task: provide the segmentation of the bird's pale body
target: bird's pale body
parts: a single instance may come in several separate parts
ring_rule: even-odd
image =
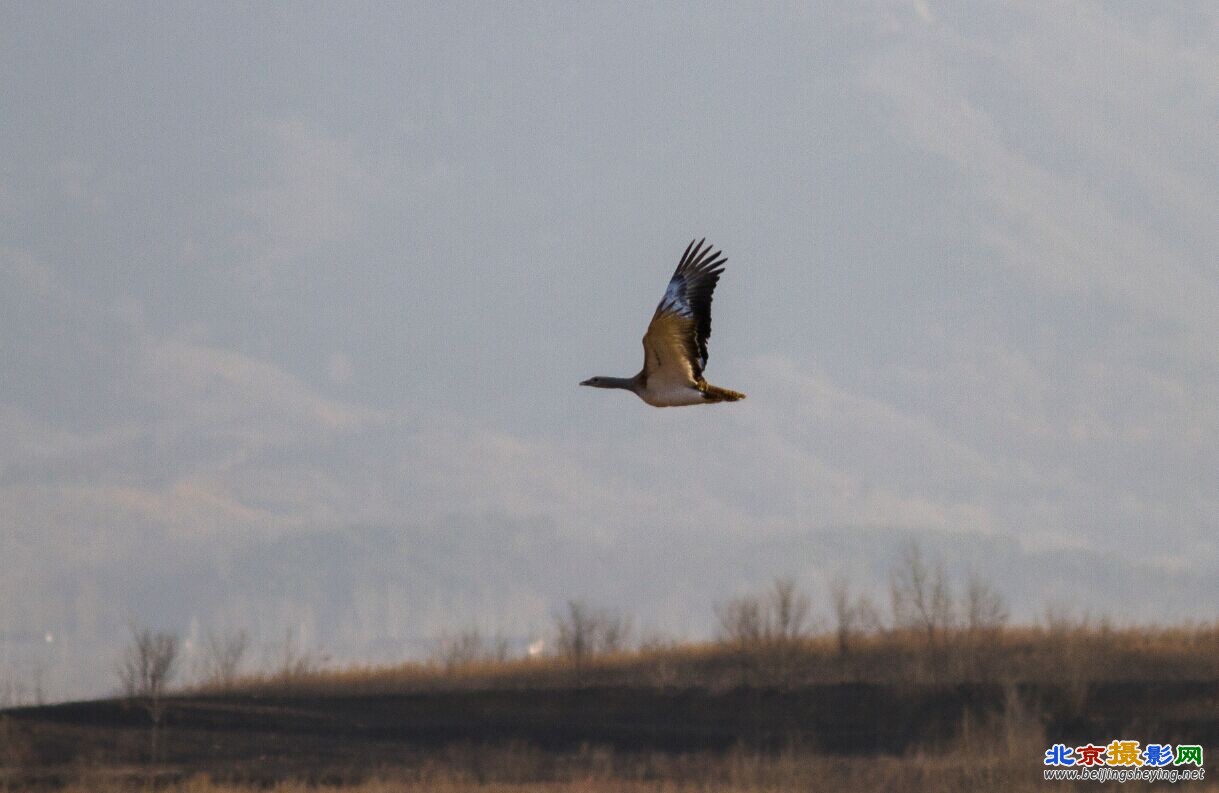
[[[709,401],[704,392],[695,387],[667,383],[654,388],[644,386],[634,392],[647,404],[656,407],[688,406],[707,403]]]

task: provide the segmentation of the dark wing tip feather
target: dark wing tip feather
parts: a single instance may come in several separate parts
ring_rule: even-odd
[[[679,268],[685,264],[689,258],[691,253],[691,250],[695,248],[696,241],[692,239],[679,261]],[[699,243],[701,246],[701,241]]]
[[[680,274],[708,272],[717,267],[722,270],[722,266],[727,260],[720,252],[715,250],[713,245],[705,245],[706,240],[703,238],[696,241],[691,241],[683,255],[674,275]]]
[[[711,245],[707,245],[705,237],[696,241],[692,240],[685,250],[673,277],[680,280],[684,298],[688,303],[695,318],[695,331],[689,352],[699,376],[708,359],[707,342],[711,332],[711,308],[712,296],[727,259]]]

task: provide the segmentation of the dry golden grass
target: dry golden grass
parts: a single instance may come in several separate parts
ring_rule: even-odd
[[[932,643],[921,633],[890,631],[856,637],[848,653],[840,652],[835,638],[826,634],[796,641],[760,643],[748,646],[719,643],[693,643],[602,655],[583,660],[579,669],[567,658],[553,657],[480,662],[451,667],[436,663],[409,662],[391,666],[353,666],[291,674],[252,675],[238,682],[237,690],[318,694],[370,694],[444,690],[565,688],[573,685],[731,688],[744,684],[784,687],[851,682],[894,683],[1024,682],[1075,685],[1122,680],[1205,680],[1219,678],[1219,625],[1113,628],[1103,622],[1041,627],[1011,627],[975,636],[963,630],[946,632]]]
[[[734,688],[743,684],[786,687],[853,682],[886,684],[979,682],[1048,684],[1067,693],[1078,690],[1082,707],[1090,684],[1117,681],[1211,681],[1219,679],[1219,625],[1115,628],[1105,623],[1056,623],[1041,627],[1013,627],[978,633],[946,630],[932,640],[924,633],[891,631],[855,636],[844,654],[834,636],[816,636],[805,640],[754,644],[697,643],[602,655],[582,660],[579,670],[567,659],[553,657],[451,665],[412,663],[383,667],[355,667],[246,678],[237,688],[250,692],[336,696],[460,690],[535,689],[599,686]],[[966,714],[955,737],[901,755],[837,756],[794,750],[775,754],[742,749],[721,754],[620,753],[595,747],[565,754],[547,753],[527,745],[447,747],[400,761],[400,765],[346,769],[355,776],[330,778],[328,787],[292,780],[257,787],[202,777],[180,780],[183,770],[111,765],[79,769],[76,782],[61,788],[72,793],[117,793],[153,789],[170,793],[253,793],[256,789],[295,793],[329,790],[349,793],[515,791],[607,793],[817,791],[881,792],[1020,791],[1045,789],[1041,760],[1048,742],[1034,703],[1021,703],[1021,686],[1005,685],[1009,704],[988,715]],[[1185,785],[1192,791],[1219,790],[1213,781]],[[306,775],[294,765],[284,775]],[[219,773],[218,766],[192,766]]]

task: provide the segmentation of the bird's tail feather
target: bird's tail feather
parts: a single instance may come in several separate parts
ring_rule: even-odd
[[[746,395],[743,393],[720,387],[709,384],[706,384],[702,390],[704,398],[707,402],[730,402],[745,399]]]

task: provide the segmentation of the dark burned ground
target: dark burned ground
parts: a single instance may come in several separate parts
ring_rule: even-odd
[[[722,692],[633,688],[480,691],[358,696],[221,696],[172,698],[166,705],[159,761],[183,772],[252,779],[345,777],[345,769],[394,768],[469,746],[515,746],[542,753],[575,751],[584,746],[605,746],[622,753],[722,752],[738,746],[767,750],[795,744],[827,755],[900,754],[913,748],[941,746],[953,740],[966,713],[977,726],[999,717],[1011,695],[1000,686],[880,686],[824,685],[796,690],[740,689]],[[1098,684],[1084,695],[1047,687],[1023,687],[1018,690],[1025,709],[1038,714],[1051,741],[1107,741],[1115,737],[1219,745],[1219,682]],[[8,751],[24,769],[45,775],[85,767],[129,767],[149,761],[149,713],[139,705],[107,700],[7,711]]]

